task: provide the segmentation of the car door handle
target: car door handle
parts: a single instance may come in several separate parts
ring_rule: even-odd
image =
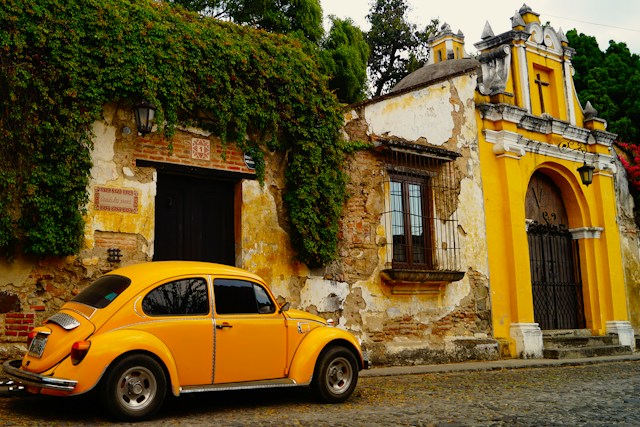
[[[216,324],[216,328],[219,329],[228,328],[232,328],[232,324],[231,326],[228,322],[224,322],[221,324]]]

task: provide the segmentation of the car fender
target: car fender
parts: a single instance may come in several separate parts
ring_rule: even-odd
[[[165,367],[168,374],[173,394],[178,397],[180,389],[178,373],[173,356],[165,344],[157,337],[147,332],[133,329],[120,329],[90,337],[91,346],[86,356],[79,364],[74,366],[71,362],[71,358],[67,357],[55,370],[55,377],[74,379],[78,381],[76,388],[72,394],[81,394],[94,388],[99,382],[109,366],[118,358],[126,353],[137,352],[149,353],[157,358]]]
[[[354,351],[359,364],[358,369],[362,369],[364,363],[360,346],[358,342],[352,334],[344,330],[334,327],[318,327],[309,332],[297,348],[290,366],[288,377],[294,380],[299,384],[310,384],[317,360],[323,350],[333,344],[341,343],[346,347],[351,347]]]

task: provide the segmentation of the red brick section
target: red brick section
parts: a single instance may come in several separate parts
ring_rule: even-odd
[[[95,241],[95,246],[101,248],[117,248],[127,252],[133,252],[137,250],[137,243],[136,236],[128,233],[104,232],[96,231],[94,235]]]
[[[210,160],[192,159],[191,154],[193,134],[178,131],[172,139],[173,151],[169,150],[167,141],[163,140],[161,133],[157,132],[144,137],[136,138],[133,148],[133,158],[137,159],[177,164],[244,173],[254,173],[254,171],[247,168],[244,161],[244,156],[234,143],[229,143],[224,148],[218,138],[197,138],[210,140]]]
[[[35,314],[31,313],[7,313],[5,316],[5,335],[12,337],[26,337],[30,331],[35,325]]]

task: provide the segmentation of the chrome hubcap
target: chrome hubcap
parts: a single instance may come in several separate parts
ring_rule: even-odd
[[[142,384],[139,380],[129,380],[128,385],[128,394],[131,395],[139,395],[143,393],[144,388]]]
[[[157,392],[157,383],[154,375],[147,368],[141,367],[132,367],[125,371],[121,376],[116,389],[117,397],[121,404],[131,410],[141,410],[150,404]]]
[[[331,390],[335,394],[341,394],[348,390],[353,378],[353,373],[351,365],[346,358],[341,357],[333,360],[329,366],[327,372],[327,382]]]

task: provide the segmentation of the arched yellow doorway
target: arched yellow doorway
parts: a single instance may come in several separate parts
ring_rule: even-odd
[[[567,329],[581,329],[585,327],[585,321],[580,261],[579,246],[569,229],[569,218],[561,190],[551,177],[538,170],[532,175],[527,190],[525,204],[533,302],[534,320],[542,330]]]

